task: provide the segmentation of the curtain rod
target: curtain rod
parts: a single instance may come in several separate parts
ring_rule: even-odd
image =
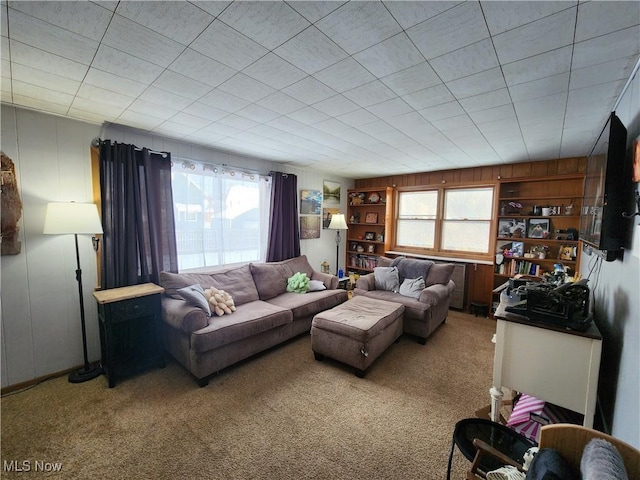
[[[150,153],[155,154],[161,155],[163,158],[167,158],[169,154],[169,152],[160,151],[156,151],[151,149],[147,149]],[[92,146],[99,147],[102,142],[106,142],[106,140],[103,140],[97,137],[95,138],[94,138],[92,142]],[[144,149],[133,144],[134,149],[138,151],[142,151]]]
[[[204,160],[197,160],[174,156],[173,159],[190,163],[199,163],[204,165],[224,168],[233,169],[237,170],[243,173],[251,173],[262,176],[268,176],[268,175],[258,170],[249,168],[242,167],[231,165],[224,163],[216,163]]]

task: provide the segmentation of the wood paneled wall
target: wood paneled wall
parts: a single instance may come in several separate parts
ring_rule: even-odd
[[[355,188],[382,187],[392,186],[401,187],[423,186],[447,184],[459,185],[494,182],[503,179],[552,176],[564,174],[584,174],[586,170],[586,157],[571,157],[561,159],[515,163],[510,164],[447,170],[400,175],[359,179],[355,180]]]

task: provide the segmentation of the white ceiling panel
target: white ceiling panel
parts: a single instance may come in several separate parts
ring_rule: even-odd
[[[63,2],[3,2],[1,53],[2,103],[66,116],[98,124],[106,122],[139,129],[202,146],[281,162],[284,167],[317,168],[354,178],[461,167],[537,160],[587,153],[640,57],[640,2],[608,1],[352,1],[229,1]]]

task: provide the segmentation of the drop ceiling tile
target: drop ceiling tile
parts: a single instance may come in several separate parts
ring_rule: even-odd
[[[274,52],[275,53],[297,67],[309,74],[313,74],[346,58],[347,54],[314,26],[311,26],[306,29],[277,48]]]
[[[402,32],[360,52],[352,57],[377,77],[381,77],[393,74],[418,64],[424,62],[424,58],[409,39],[406,34]]]
[[[183,75],[212,87],[218,86],[233,76],[236,72],[232,69],[223,65],[220,63],[193,50],[188,48],[169,66],[169,70]]]
[[[206,94],[211,90],[211,86],[202,83],[170,70],[165,70],[152,85],[163,90],[179,95],[183,96],[192,100],[196,100]]]
[[[340,93],[373,81],[375,78],[371,73],[351,57],[344,59],[344,60],[314,74],[313,77]]]
[[[496,35],[534,21],[538,20],[576,5],[576,1],[563,1],[505,1],[495,2],[491,1],[482,3],[482,8],[487,24],[492,35]]]
[[[195,102],[183,109],[182,112],[191,115],[206,119],[211,122],[216,121],[230,114],[228,112],[200,102]]]
[[[474,43],[489,37],[489,33],[485,23],[479,2],[465,2],[407,30],[407,33],[422,53],[428,60]]]
[[[231,114],[216,123],[232,127],[238,130],[246,130],[258,126],[259,122],[254,121],[250,119],[240,116],[236,114]]]
[[[569,92],[566,115],[569,117],[576,116],[585,116],[604,111],[611,111],[618,96],[625,84],[626,79],[622,79],[615,81],[596,85],[572,90]]]
[[[305,104],[279,91],[256,102],[259,105],[279,113],[283,115],[288,114],[305,107]]]
[[[126,110],[117,118],[116,122],[125,125],[144,130],[151,130],[159,126],[164,120],[159,118],[153,117],[145,114],[134,112],[130,110]]]
[[[289,116],[281,116],[269,122],[268,121],[268,125],[286,132],[294,132],[305,128],[306,126],[305,124],[288,117]]]
[[[426,119],[430,122],[463,114],[465,113],[458,101],[454,101],[424,109],[419,110],[419,113]]]
[[[405,29],[409,28],[415,25],[438,15],[456,6],[460,2],[444,1],[395,1],[385,1],[384,3],[399,24]]]
[[[18,81],[44,88],[50,88],[54,91],[65,93],[71,95],[76,94],[80,85],[79,81],[63,77],[47,72],[19,64],[12,64],[11,77]]]
[[[510,104],[512,100],[507,89],[503,88],[498,90],[458,100],[467,113],[484,110],[504,105]]]
[[[514,107],[521,126],[528,125],[542,124],[546,121],[552,122],[564,117],[566,101],[568,92],[564,92],[544,97],[540,97],[535,99],[518,102],[514,102]]]
[[[359,109],[339,116],[338,115],[337,119],[344,123],[353,127],[356,127],[379,120],[376,116],[364,109]]]
[[[337,92],[310,76],[282,90],[286,94],[306,104],[312,104],[326,99],[335,95]]]
[[[444,82],[464,77],[490,69],[499,66],[498,61],[492,43],[490,39],[486,39],[430,60],[430,65]]]
[[[126,95],[120,94],[98,87],[83,83],[81,87],[77,91],[76,96],[85,99],[92,101],[100,102],[104,104],[114,106],[120,108],[123,112],[135,99],[135,97],[131,97]]]
[[[235,134],[241,131],[240,129],[227,125],[223,124],[219,122],[216,122],[198,131],[203,133],[207,133],[221,137],[226,137],[226,136]]]
[[[112,15],[110,11],[94,3],[82,1],[49,2],[45,1],[11,1],[10,6],[10,16],[12,15],[11,8],[43,21],[95,41],[100,41],[109,24]],[[13,16],[11,20],[13,30]],[[3,17],[5,16],[3,7]]]
[[[416,65],[380,79],[386,85],[398,95],[405,95],[434,86],[442,82],[427,62],[423,62]]]
[[[174,122],[178,124],[197,129],[203,128],[212,123],[212,120],[207,119],[197,116],[186,113],[184,111],[179,113],[172,117],[169,121]]]
[[[477,95],[506,87],[501,68],[496,68],[448,82],[447,85],[452,94],[458,99]]]
[[[184,45],[170,39],[119,15],[115,15],[112,20],[106,33],[102,40],[102,43],[111,47],[152,63],[166,68],[184,49]]]
[[[151,86],[142,93],[138,98],[142,100],[172,109],[181,110],[185,108],[193,102],[193,101],[185,97],[168,92],[155,87]]]
[[[212,1],[208,0],[202,1],[195,1],[191,0],[190,3],[205,11],[211,15],[217,17],[232,1],[224,1],[220,0]]]
[[[7,39],[9,34],[8,31],[8,17],[6,7],[6,3],[3,1],[0,5],[1,12],[2,12],[0,16],[0,35],[3,37],[7,37]]]
[[[59,106],[64,106],[69,107],[72,103],[75,96],[61,92],[57,92],[35,85],[30,84],[13,79],[12,86],[14,97],[14,102],[16,96],[26,97],[42,101],[49,101]]]
[[[249,101],[254,102],[259,100],[275,92],[274,89],[241,73],[238,73],[218,87],[221,90]]]
[[[503,73],[506,81],[509,86],[556,75],[570,71],[573,51],[572,47],[564,47],[559,49],[548,52],[508,64],[502,65]]]
[[[178,113],[178,109],[165,107],[138,98],[128,107],[127,111],[138,113],[165,120],[169,119]]]
[[[608,62],[588,67],[578,69],[574,69],[571,73],[571,78],[569,86],[570,89],[581,88],[591,86],[616,80],[625,79],[629,78],[635,63],[636,58],[632,56],[626,58],[618,59]]]
[[[142,83],[149,84],[153,82],[163,71],[162,67],[139,59],[120,51],[101,44],[91,66],[114,75],[119,76]]]
[[[575,44],[573,57],[572,68],[581,68],[607,62],[619,58],[623,58],[640,53],[640,43],[637,38],[640,38],[640,26],[635,26],[630,28],[599,37],[580,42]]]
[[[394,93],[379,80],[374,81],[369,83],[345,92],[342,94],[360,106],[365,107],[397,97]]]
[[[316,23],[316,27],[351,55],[382,41],[400,32],[401,28],[384,6],[378,2],[348,2]],[[370,28],[373,24],[377,28]]]
[[[9,8],[9,19],[11,26],[11,39],[23,43],[86,65],[90,65],[98,47],[98,42],[45,22]]]
[[[569,88],[569,80],[570,74],[567,72],[561,74],[548,77],[533,81],[510,86],[509,91],[514,102],[522,101],[545,96],[557,93],[566,92]]]
[[[18,106],[22,106],[38,110],[47,111],[55,114],[64,115],[68,114],[70,101],[69,104],[59,104],[48,98],[46,100],[39,98],[34,98],[27,95],[22,95],[14,93],[12,97],[12,103]]]
[[[414,111],[403,114],[387,119],[386,122],[406,134],[415,137],[417,134],[422,135],[434,131],[435,129],[431,123],[423,116],[417,112]]]
[[[330,118],[328,115],[310,106],[308,106],[288,114],[287,116],[297,121],[307,125],[312,125],[320,122]]]
[[[306,77],[306,74],[302,71],[273,53],[269,53],[248,67],[243,70],[243,73],[257,80],[278,90],[290,85]]]
[[[367,107],[367,110],[372,113],[381,118],[388,118],[407,113],[413,111],[413,108],[400,98],[393,98],[393,99],[378,103]]]
[[[585,2],[579,6],[576,26],[575,41],[578,42],[635,26],[640,23],[640,2],[636,1],[621,1],[613,3],[596,2]]]
[[[245,2],[234,2],[220,14],[219,19],[270,50],[275,48],[308,27],[310,23],[284,2],[243,1]]]
[[[396,129],[384,121],[378,119],[377,121],[358,126],[357,128],[367,134],[373,136],[377,138],[378,133],[386,132]]]
[[[90,85],[102,88],[106,90],[127,95],[131,97],[137,97],[146,89],[148,85],[125,78],[94,68],[90,68],[84,79],[84,83]]]
[[[406,95],[402,96],[402,99],[417,110],[430,107],[437,105],[446,103],[455,100],[455,98],[444,84],[441,84]]]
[[[188,2],[144,1],[146,2],[119,2],[116,13],[150,29],[183,45],[188,45],[214,20],[214,16],[205,13],[198,7]]]
[[[567,46],[572,44],[575,24],[575,8],[571,8],[506,32],[493,37],[493,42],[501,63],[509,63]]]
[[[314,104],[313,107],[326,114],[333,117],[347,113],[358,109],[360,107],[355,103],[341,95],[336,95],[330,98]]]
[[[272,127],[268,125],[259,125],[247,131],[264,138],[270,138],[274,137],[283,133],[283,131],[279,129]]]
[[[187,126],[179,124],[170,120],[167,120],[151,131],[155,133],[166,136],[170,136],[180,138],[193,133],[197,130],[195,127]]]
[[[468,113],[476,125],[480,126],[482,124],[495,121],[506,120],[517,126],[517,121],[514,108],[512,104],[508,104],[501,106]]]
[[[75,107],[71,107],[66,113],[66,116],[76,119],[84,121],[89,123],[102,124],[105,122],[114,122],[119,116],[110,115],[109,112],[96,109],[90,105],[85,107],[91,110],[83,110]]]
[[[220,21],[216,20],[200,34],[200,36],[189,46],[194,50],[234,69],[241,70],[268,53],[267,49]]]
[[[290,3],[290,6],[300,14],[306,18],[309,22],[314,23],[338,8],[346,2],[340,1],[296,1]]]
[[[116,118],[121,115],[125,108],[109,103],[105,103],[94,98],[90,99],[76,96],[73,101],[71,107],[98,115],[103,115],[109,118]]]
[[[250,102],[219,89],[215,89],[198,100],[207,105],[232,113],[241,109],[250,104]]]
[[[260,123],[265,123],[276,118],[280,116],[281,114],[255,104],[252,104],[236,112],[238,115]]]
[[[514,112],[512,118],[504,118],[482,123],[475,122],[478,129],[483,135],[491,141],[496,138],[505,137],[516,137],[521,135],[519,126],[515,120],[515,114]]]

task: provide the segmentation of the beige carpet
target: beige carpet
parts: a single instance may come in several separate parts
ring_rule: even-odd
[[[365,378],[359,380],[350,369],[330,360],[315,361],[306,335],[214,376],[207,387],[199,389],[191,376],[175,363],[126,380],[109,390],[104,377],[81,384],[69,384],[64,376],[1,400],[2,430],[1,442],[2,478],[42,477],[42,472],[35,472],[36,462],[62,463],[62,472],[47,474],[54,478],[175,479],[444,479],[454,423],[488,404],[492,370],[494,321],[452,311],[447,322],[431,336],[424,347],[405,335],[371,366]],[[463,479],[468,463],[456,449],[452,478]],[[6,471],[9,461],[30,462],[31,471],[20,473]]]

